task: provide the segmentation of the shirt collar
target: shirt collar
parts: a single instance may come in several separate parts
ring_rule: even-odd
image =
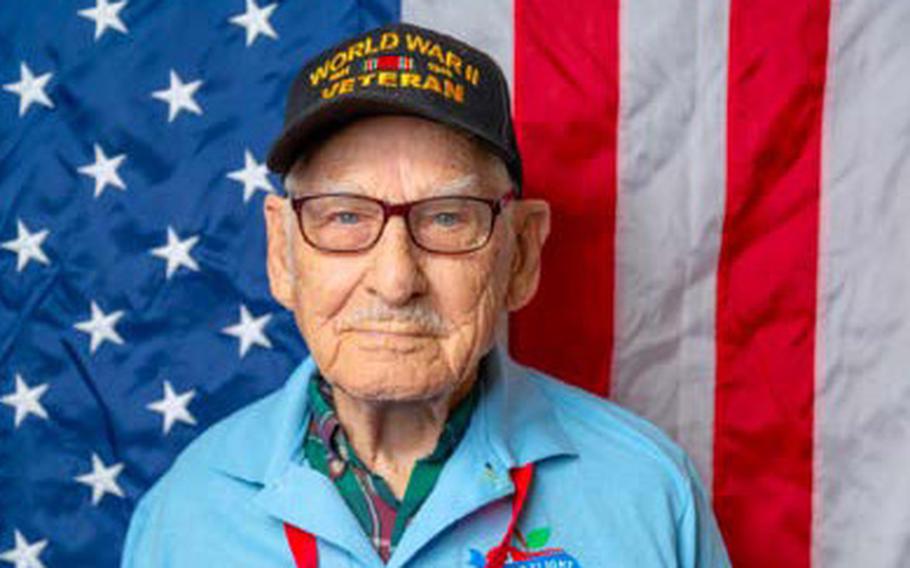
[[[482,384],[478,408],[479,419],[477,426],[486,437],[490,450],[504,468],[508,469],[558,456],[577,456],[577,451],[562,426],[550,399],[540,388],[541,374],[512,360],[504,348],[498,345],[480,363],[485,367],[480,370],[488,377]]]
[[[485,443],[490,457],[506,469],[560,455],[578,455],[576,450],[563,429],[548,397],[541,391],[537,372],[513,361],[501,346],[496,345],[481,363],[477,405],[468,430],[480,429],[479,436],[470,436]],[[217,469],[229,475],[251,482],[266,483],[282,474],[289,466],[303,461],[302,444],[312,412],[309,402],[309,383],[317,377],[318,370],[312,357],[307,357],[292,373],[283,388],[241,410],[232,420],[214,426],[210,433],[213,452],[209,454]]]

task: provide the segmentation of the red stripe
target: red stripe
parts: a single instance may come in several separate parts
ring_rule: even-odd
[[[727,197],[717,285],[717,365],[713,494],[715,507],[734,565],[739,568],[776,566],[805,567],[810,565],[811,538],[815,327],[820,178],[820,139],[828,38],[829,0],[790,0],[785,7],[777,0],[732,1],[730,27],[728,112]]]
[[[511,319],[510,346],[517,359],[601,394],[608,394],[613,344],[613,303],[614,215],[616,196],[616,153],[618,92],[618,0],[578,0],[569,11],[560,3],[537,0],[515,1],[515,73],[514,88],[516,127],[525,166],[525,196],[548,199],[552,209],[552,232],[544,250],[541,281],[537,297]]]

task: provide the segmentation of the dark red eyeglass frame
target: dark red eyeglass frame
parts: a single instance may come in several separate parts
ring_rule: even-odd
[[[314,248],[323,252],[342,254],[364,252],[372,248],[380,239],[384,231],[389,218],[395,216],[402,216],[411,241],[420,249],[434,254],[453,255],[467,254],[483,248],[489,241],[492,235],[497,217],[510,201],[520,199],[515,187],[511,186],[509,191],[501,197],[492,199],[475,196],[454,195],[433,197],[408,202],[392,204],[380,199],[359,194],[342,192],[334,193],[316,194],[290,198],[290,202],[298,222],[298,228],[305,241]],[[333,249],[320,246],[311,241],[304,230],[301,214],[302,207],[309,200],[331,196],[360,198],[378,204],[383,210],[383,219],[381,227],[373,241],[360,248],[352,250],[344,249]],[[487,235],[483,242],[469,249],[456,251],[442,251],[424,247],[416,238],[410,225],[409,214],[413,207],[424,203],[453,198],[464,199],[484,203],[490,207],[492,213]]]

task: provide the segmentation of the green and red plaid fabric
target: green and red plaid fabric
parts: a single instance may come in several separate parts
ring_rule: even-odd
[[[416,462],[402,499],[398,500],[382,477],[371,472],[356,455],[336,415],[330,385],[318,374],[309,384],[308,400],[313,412],[304,443],[304,451],[309,464],[333,482],[384,562],[388,561],[408,524],[431,492],[446,461],[464,434],[476,404],[477,384],[452,410],[433,452]]]

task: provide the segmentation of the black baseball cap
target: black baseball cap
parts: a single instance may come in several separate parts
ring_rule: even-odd
[[[512,121],[508,85],[502,70],[489,55],[452,36],[408,23],[394,23],[365,32],[328,49],[306,62],[292,83],[286,104],[283,130],[270,149],[266,164],[274,172],[284,176],[307,147],[322,140],[333,131],[359,118],[382,114],[405,114],[419,116],[459,129],[472,135],[503,160],[519,190],[522,182],[522,167]]]

